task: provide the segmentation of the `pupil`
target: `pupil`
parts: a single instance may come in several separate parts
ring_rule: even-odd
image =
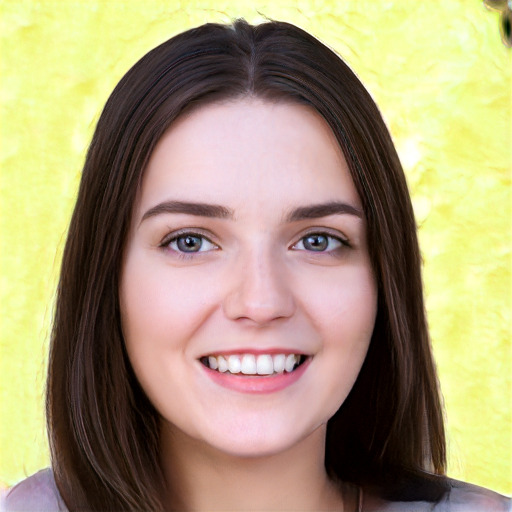
[[[322,251],[326,249],[328,245],[328,241],[326,236],[322,235],[309,235],[305,240],[304,245],[306,249],[311,250],[318,251]]]
[[[197,252],[201,248],[202,242],[200,237],[190,236],[178,237],[177,243],[179,250],[185,252]]]

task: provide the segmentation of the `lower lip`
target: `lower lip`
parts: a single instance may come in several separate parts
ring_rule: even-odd
[[[235,391],[244,393],[261,394],[278,392],[290,386],[296,382],[302,377],[310,363],[311,358],[308,358],[305,362],[292,372],[288,373],[286,372],[279,374],[268,376],[247,376],[239,374],[222,373],[202,365],[208,377],[221,386]]]

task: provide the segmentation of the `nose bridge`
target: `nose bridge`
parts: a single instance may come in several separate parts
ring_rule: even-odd
[[[239,255],[233,272],[230,290],[225,300],[224,309],[227,316],[232,319],[248,319],[259,325],[265,324],[279,318],[287,318],[293,314],[295,306],[292,291],[289,285],[284,262],[271,247],[266,248],[261,246],[257,248],[248,248]]]

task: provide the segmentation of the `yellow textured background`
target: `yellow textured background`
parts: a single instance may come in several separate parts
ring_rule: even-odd
[[[225,21],[241,16],[254,23],[266,16],[298,24],[335,48],[357,72],[376,99],[393,134],[409,180],[420,229],[429,320],[447,411],[451,476],[512,494],[511,369],[511,257],[511,77],[510,52],[500,42],[497,13],[488,12],[478,0],[343,0],[275,1],[243,0],[166,1],[120,0],[44,1],[0,0],[0,344],[0,485],[9,485],[49,463],[44,426],[43,386],[53,299],[63,242],[88,142],[104,102],[121,75],[145,52],[177,32],[206,21]]]

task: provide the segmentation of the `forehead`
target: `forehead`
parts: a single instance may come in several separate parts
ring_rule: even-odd
[[[176,121],[161,138],[151,156],[143,178],[139,207],[146,208],[159,201],[173,199],[188,201],[198,200],[226,205],[235,210],[245,210],[251,207],[264,209],[293,206],[297,203],[344,200],[360,207],[360,202],[342,152],[332,131],[323,118],[312,107],[294,103],[275,103],[252,98],[245,98],[232,101],[201,106]]]

